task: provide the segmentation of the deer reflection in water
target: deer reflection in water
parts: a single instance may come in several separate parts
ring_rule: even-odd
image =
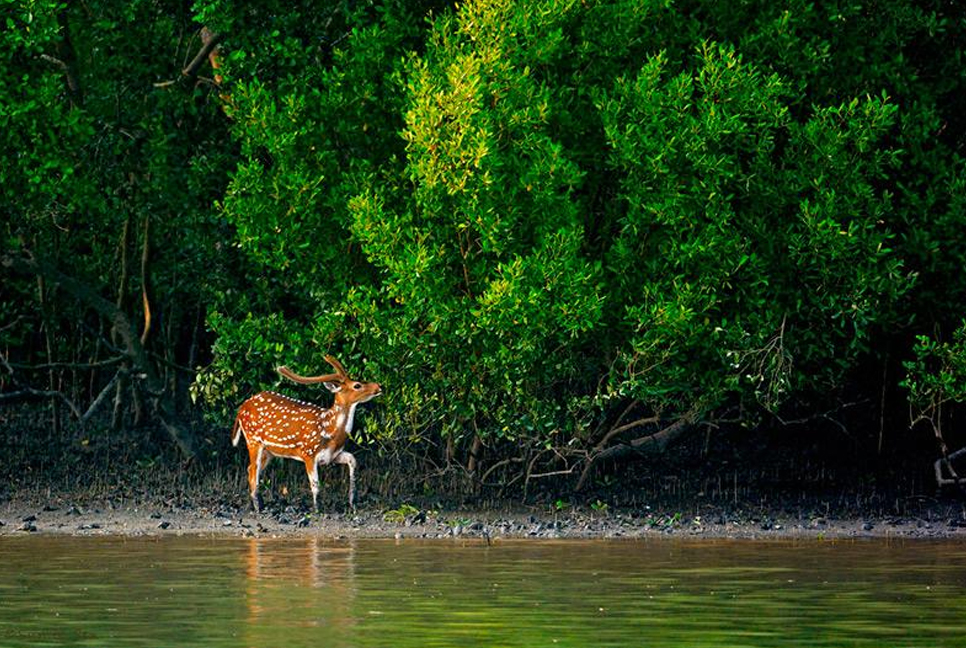
[[[246,593],[248,646],[272,646],[284,633],[324,629],[327,645],[350,645],[350,635],[355,622],[352,611],[355,595],[355,543],[337,544],[318,538],[278,539],[250,538],[247,543],[246,560]]]

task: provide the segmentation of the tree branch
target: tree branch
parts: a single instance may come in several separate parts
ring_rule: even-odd
[[[113,377],[92,402],[85,413],[80,418],[81,425],[84,425],[88,422],[100,405],[106,400],[108,395],[117,383],[124,371],[121,368]]]
[[[98,408],[104,401],[125,370],[121,367],[89,406],[86,412],[82,413],[80,409],[66,394],[58,390],[40,390],[29,387],[19,386],[19,390],[14,392],[8,392],[0,394],[0,402],[21,400],[28,398],[57,398],[63,401],[75,417],[82,425],[86,425]],[[34,366],[28,368],[39,369],[81,367],[88,368],[96,365],[74,365],[70,363],[49,363],[44,366]],[[12,376],[14,368],[23,366],[8,362],[4,356],[0,355],[0,361]],[[106,363],[94,363],[100,366],[105,366],[109,364],[116,364],[121,359],[113,359]],[[13,384],[17,384],[16,379]]]
[[[76,418],[80,419],[82,415],[79,408],[62,392],[57,390],[41,390],[28,387],[22,387],[19,391],[11,392],[7,392],[0,394],[0,402],[13,401],[20,401],[32,398],[57,398],[63,401],[65,405],[69,408]]]
[[[41,59],[59,68],[64,75],[65,83],[70,100],[74,106],[80,106],[83,101],[82,89],[77,75],[75,62],[76,60],[70,36],[69,24],[67,17],[67,6],[65,5],[58,14],[57,19],[61,37],[56,46],[58,56],[53,56],[46,54],[40,54]]]
[[[699,402],[678,419],[666,427],[651,434],[636,438],[630,441],[592,452],[588,457],[574,490],[578,491],[582,490],[594,467],[601,460],[612,459],[632,453],[642,453],[646,451],[663,451],[667,444],[691,427],[695,422],[703,408]],[[625,425],[636,428],[636,421]]]
[[[966,483],[966,478],[959,476],[952,464],[952,460],[964,455],[966,455],[966,446],[934,461],[934,470],[938,488],[947,485],[962,484]],[[950,475],[948,478],[943,476],[943,466],[945,466]]]
[[[207,58],[216,71],[221,67],[218,61],[217,47],[225,40],[224,34],[214,34],[204,26],[200,32],[202,47],[195,56],[181,72],[181,79],[172,79],[152,84],[157,88],[162,88],[172,86],[185,79],[192,80],[196,79],[201,68]],[[221,81],[221,75],[216,73],[212,82],[215,86],[219,86]]]
[[[142,333],[140,339],[142,345],[146,344],[147,339],[151,329],[152,319],[150,304],[148,296],[147,275],[147,268],[149,257],[149,226],[150,220],[147,214],[144,218],[141,265],[141,283],[144,324]]]
[[[116,365],[124,361],[127,356],[118,356],[97,362],[87,363],[56,362],[37,364],[28,364],[8,362],[7,366],[12,368],[33,371],[37,371],[54,369],[75,370],[90,370],[104,368]]]
[[[201,37],[203,46],[189,64],[182,71],[182,76],[186,77],[190,79],[195,77],[203,64],[224,39],[224,35],[210,32],[207,28],[202,28]]]
[[[124,353],[130,360],[134,371],[144,382],[145,391],[156,399],[157,411],[160,421],[186,458],[192,458],[196,452],[195,436],[178,421],[175,407],[170,395],[166,393],[134,326],[125,313],[113,303],[103,297],[92,287],[62,272],[53,265],[26,252],[21,254],[7,253],[0,256],[0,266],[28,275],[43,277],[98,313],[113,324],[124,346]]]
[[[505,459],[495,463],[487,469],[479,479],[480,483],[486,485],[487,478],[496,470],[512,463],[524,463],[525,459],[522,457],[511,458]]]
[[[13,321],[0,327],[0,333],[12,329],[16,328],[24,317],[22,315],[18,315]]]
[[[595,447],[593,451],[594,454],[598,453],[605,449],[609,441],[616,436],[626,431],[645,425],[659,423],[662,418],[658,415],[646,417],[621,425],[617,425],[610,430],[608,432]]]

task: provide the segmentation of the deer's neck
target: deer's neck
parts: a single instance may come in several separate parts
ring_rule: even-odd
[[[344,431],[346,435],[351,434],[354,422],[354,416],[356,407],[359,403],[353,403],[348,405],[344,405],[336,402],[331,408],[335,419],[335,426],[337,430]]]

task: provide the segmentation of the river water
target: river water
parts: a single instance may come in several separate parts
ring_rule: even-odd
[[[557,647],[632,646],[637,647],[966,646],[966,543],[944,542],[560,541],[435,542],[376,540],[341,542],[318,539],[241,539],[192,537],[122,538],[0,536],[0,647],[71,646],[391,647]]]

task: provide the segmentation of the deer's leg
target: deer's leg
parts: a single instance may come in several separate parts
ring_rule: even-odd
[[[319,512],[317,500],[319,491],[318,467],[314,457],[311,457],[303,459],[310,485],[313,499],[313,510],[316,514]]]
[[[253,508],[255,512],[260,512],[260,507],[258,492],[258,485],[260,473],[270,459],[270,455],[261,444],[256,443],[249,446],[250,461],[248,471],[248,476],[251,499]]]
[[[343,451],[337,455],[333,461],[333,463],[343,464],[347,465],[349,473],[349,508],[354,510],[355,471],[357,463],[354,457],[351,453]]]
[[[250,441],[248,445],[249,454],[248,477],[248,482],[250,497],[253,507],[256,512],[259,510],[256,497],[258,473],[258,460],[259,450],[257,445]]]

